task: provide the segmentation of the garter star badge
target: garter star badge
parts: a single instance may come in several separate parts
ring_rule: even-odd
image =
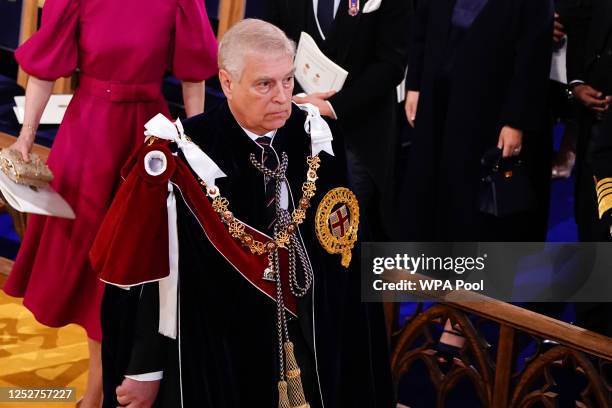
[[[347,269],[350,264],[352,256],[351,251],[357,239],[357,235],[359,220],[359,207],[358,202],[353,192],[346,188],[342,187],[338,187],[331,190],[324,196],[319,205],[316,212],[315,219],[316,235],[322,247],[330,254],[342,254],[341,264]]]

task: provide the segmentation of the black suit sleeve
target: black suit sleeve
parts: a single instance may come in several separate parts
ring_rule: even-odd
[[[521,3],[517,21],[514,62],[512,79],[508,85],[502,111],[501,124],[522,130],[530,130],[537,129],[545,114],[545,107],[552,52],[553,12],[553,6],[550,0],[525,0]]]
[[[586,81],[584,70],[586,63],[586,54],[589,32],[589,28],[592,18],[592,5],[590,1],[583,1],[570,6],[565,7],[559,10],[561,21],[567,34],[567,52],[566,63],[568,84],[577,80]]]
[[[138,303],[131,356],[126,375],[134,375],[160,371],[164,371],[164,365],[166,357],[167,338],[158,332],[159,320],[159,287],[157,282],[144,284],[140,288],[140,295]]]
[[[420,90],[421,80],[423,69],[424,54],[426,45],[427,27],[429,16],[429,6],[430,0],[421,0],[417,2],[415,15],[411,17],[409,49],[408,58],[408,70],[406,80],[406,89],[416,91]]]
[[[407,62],[407,36],[405,32],[409,18],[410,1],[402,0],[384,0],[376,13],[380,13],[377,29],[372,33],[376,38],[376,46],[368,65],[361,73],[359,77],[353,79],[349,85],[345,85],[342,90],[329,99],[339,119],[346,118],[356,118],[358,114],[366,113],[370,103],[390,93],[403,79]]]

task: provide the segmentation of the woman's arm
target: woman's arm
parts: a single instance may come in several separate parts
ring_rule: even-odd
[[[204,112],[204,108],[205,98],[205,81],[197,82],[192,82],[182,81],[182,88],[183,100],[186,114],[187,118]]]
[[[42,114],[51,94],[53,85],[53,81],[49,81],[43,80],[30,76],[26,88],[24,120],[19,136],[16,142],[12,144],[9,148],[21,152],[24,160],[29,161],[29,153],[34,143],[36,131],[38,127]]]

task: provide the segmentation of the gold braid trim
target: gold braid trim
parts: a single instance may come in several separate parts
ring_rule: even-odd
[[[212,207],[227,227],[230,234],[233,238],[241,242],[242,245],[249,248],[250,252],[256,255],[263,255],[275,251],[277,247],[286,248],[289,243],[291,235],[296,233],[298,227],[303,223],[306,218],[306,212],[310,205],[310,200],[316,193],[317,170],[319,169],[321,159],[317,156],[307,156],[308,169],[306,175],[306,180],[302,185],[302,196],[298,203],[298,207],[293,210],[291,223],[275,234],[274,238],[266,242],[257,241],[254,237],[245,231],[245,227],[240,221],[236,220],[229,208],[230,203],[226,198],[220,195],[219,189],[215,186],[209,188],[202,180],[199,181],[212,201]]]
[[[600,197],[604,191],[608,189],[612,189],[612,177],[608,177],[600,180],[595,180],[596,182],[596,188],[598,197]]]
[[[597,182],[596,188],[599,206],[599,215],[600,219],[603,218],[606,213],[612,209],[612,178],[605,178]]]

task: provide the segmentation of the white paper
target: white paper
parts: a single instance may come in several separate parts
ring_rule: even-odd
[[[567,51],[567,39],[562,47],[558,50],[553,52],[550,76],[550,79],[567,85],[566,57]]]
[[[68,94],[62,94],[58,95],[51,95],[40,120],[40,124],[60,124],[66,111],[67,107],[71,100],[72,95]],[[16,96],[14,98],[16,105],[13,109],[20,124],[23,124],[24,118],[25,96]]]
[[[8,205],[20,212],[30,213],[71,219],[75,219],[75,215],[69,204],[56,192],[49,186],[38,188],[35,190],[25,185],[18,184],[9,179],[7,175],[0,171],[0,190]]]
[[[397,101],[398,103],[402,103],[405,99],[406,94],[406,90],[405,79],[396,87],[396,91]]]
[[[302,31],[300,38],[295,59],[295,77],[302,88],[307,94],[318,92],[326,92],[332,90],[339,91],[341,90],[348,75],[348,72],[324,55],[320,50],[311,36]]]

